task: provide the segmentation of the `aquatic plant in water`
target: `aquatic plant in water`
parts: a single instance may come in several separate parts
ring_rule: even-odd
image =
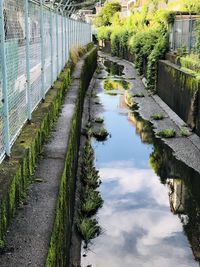
[[[102,124],[104,121],[104,119],[99,117],[95,119],[95,123],[97,123]]]
[[[109,134],[105,128],[101,128],[101,129],[94,130],[92,133],[93,137],[98,141],[105,141],[107,138]]]
[[[133,97],[144,97],[146,96],[142,93],[137,93],[139,94],[134,94]]]
[[[95,215],[99,208],[101,208],[103,204],[103,200],[99,192],[94,190],[101,184],[99,175],[94,165],[94,151],[91,144],[89,138],[85,144],[82,158],[81,171],[81,183],[82,181],[81,198],[79,212],[79,217],[76,224],[79,233],[84,242],[84,248],[87,249],[89,244],[92,239],[98,236],[101,232],[101,228],[98,223],[96,219],[90,217]]]
[[[97,220],[95,219],[88,218],[84,218],[80,220],[77,225],[79,232],[81,235],[82,239],[83,239],[85,244],[84,247],[86,249],[88,248],[88,244],[89,244],[91,240],[97,237],[101,234],[102,231],[100,226],[99,225]]]
[[[92,188],[96,189],[101,183],[101,182],[98,172],[95,168],[96,167],[89,168],[86,166],[87,167],[82,167],[82,182],[86,185]]]
[[[86,189],[86,190],[83,194],[83,199],[81,205],[81,213],[86,216],[89,217],[95,215],[95,214],[98,210],[100,208],[103,206],[103,200],[99,192],[92,189]]]
[[[121,79],[119,80],[115,80],[109,79],[110,80],[106,80],[104,83],[104,90],[108,90],[106,91],[113,90],[128,90],[130,87],[130,83],[125,80]]]

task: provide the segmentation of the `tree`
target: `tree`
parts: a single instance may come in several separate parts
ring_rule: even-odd
[[[189,12],[191,13],[194,12],[199,14],[200,12],[200,1],[198,0],[184,0],[184,5],[185,7],[188,11]]]
[[[112,24],[112,19],[115,13],[122,11],[121,10],[121,6],[119,2],[115,1],[113,2],[107,2],[102,9],[101,13],[97,15],[94,21],[94,24],[98,27],[104,26],[108,26]]]

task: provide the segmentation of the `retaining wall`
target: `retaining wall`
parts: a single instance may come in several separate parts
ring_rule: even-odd
[[[178,66],[166,60],[160,60],[158,64],[158,72],[157,87],[156,89],[157,93],[166,104],[173,110],[193,129],[200,134],[200,130],[199,121],[200,111],[198,106],[199,92],[200,87],[198,81],[195,76],[183,70]]]

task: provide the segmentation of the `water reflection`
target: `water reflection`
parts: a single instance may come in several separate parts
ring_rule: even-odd
[[[149,129],[149,136],[151,136],[151,142],[153,145],[153,151],[150,155],[150,164],[155,173],[160,176],[161,182],[167,186],[168,190],[169,201],[171,212],[179,217],[181,222],[182,222],[184,231],[190,243],[194,256],[196,260],[200,260],[200,212],[199,208],[200,204],[200,197],[199,193],[200,187],[200,178],[199,174],[175,158],[173,157],[171,149],[164,144],[159,140],[155,138],[151,133],[151,129],[150,124],[140,119],[136,113],[136,119],[137,117],[139,122],[144,124],[142,128]],[[139,132],[141,137],[142,130]]]
[[[105,108],[104,117],[107,129],[112,137],[104,144],[94,142],[97,164],[103,182],[100,188],[104,201],[104,207],[99,212],[98,216],[105,233],[96,240],[93,246],[93,250],[89,253],[87,258],[82,259],[82,266],[92,265],[94,267],[128,267],[132,266],[137,267],[188,267],[199,266],[198,262],[193,258],[200,259],[200,245],[199,241],[200,233],[200,196],[199,192],[200,186],[200,178],[197,173],[173,157],[171,150],[160,141],[154,138],[150,124],[143,120],[136,114],[130,113],[123,103],[122,96],[111,96],[101,93],[100,98]]]
[[[123,66],[116,63],[117,62],[111,62],[113,61],[106,60],[102,58],[101,59],[103,64],[106,68],[106,72],[107,71],[109,76],[121,76],[125,73],[123,73],[124,68]]]

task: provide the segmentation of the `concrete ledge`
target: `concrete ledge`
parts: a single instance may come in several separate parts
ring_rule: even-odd
[[[10,159],[3,162],[0,167],[0,246],[3,250],[6,233],[12,219],[16,213],[18,207],[24,199],[32,178],[39,155],[41,155],[43,151],[43,146],[48,139],[51,130],[56,121],[62,105],[64,96],[69,87],[71,79],[71,72],[72,66],[67,66],[56,83],[53,89],[48,92],[47,97],[44,103],[41,103],[37,110],[33,114],[33,118],[32,123],[25,126],[21,134],[15,143],[13,147]],[[79,86],[79,96],[77,101],[74,99],[76,110],[75,114],[70,122],[72,127],[67,131],[70,131],[69,139],[65,141],[69,144],[72,140],[76,145],[75,150],[71,145],[69,146],[70,156],[62,151],[62,144],[60,147],[63,160],[67,157],[64,172],[58,174],[63,177],[61,178],[59,186],[59,198],[57,206],[57,215],[60,211],[59,209],[62,202],[62,209],[68,207],[65,205],[66,199],[61,197],[63,190],[65,184],[66,187],[66,178],[64,183],[63,180],[68,169],[74,162],[74,158],[78,148],[78,141],[75,142],[78,134],[78,123],[76,122],[77,116],[81,116],[81,107],[77,107],[83,102],[84,92],[86,86],[83,82],[83,85]],[[52,236],[47,262],[47,266],[56,266],[55,262],[61,259],[60,254],[53,247],[53,238]],[[95,68],[95,60],[93,57],[93,65],[89,69],[85,67],[89,72],[84,76],[91,76],[94,68]],[[0,266],[16,266],[5,262],[6,255],[3,255]],[[85,63],[93,56],[95,57],[95,49],[84,58]],[[52,158],[52,164],[56,162],[56,158]],[[17,266],[27,266],[27,261],[25,265],[18,264]],[[53,234],[58,228],[54,226]],[[56,226],[58,220],[56,215],[55,224]],[[62,227],[61,222],[59,218],[59,226]],[[30,265],[33,266],[42,266],[40,265]],[[60,250],[63,247],[59,246]],[[63,203],[61,199],[64,199]]]

